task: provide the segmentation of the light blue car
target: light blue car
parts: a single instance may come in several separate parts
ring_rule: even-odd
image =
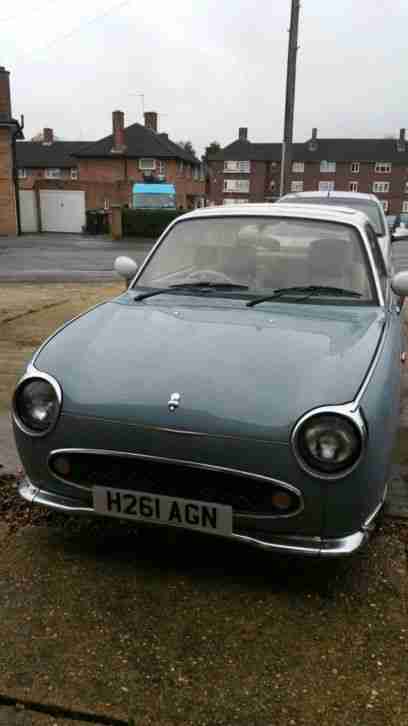
[[[14,394],[12,410],[16,440],[26,474],[19,491],[26,500],[64,512],[125,518],[137,523],[189,529],[260,547],[272,552],[329,557],[347,555],[359,549],[367,539],[385,499],[399,415],[401,320],[396,297],[408,294],[408,272],[391,278],[371,222],[362,212],[339,207],[281,204],[207,208],[178,217],[165,231],[140,269],[128,258],[118,258],[116,268],[127,280],[127,290],[117,298],[99,305],[65,325],[37,350]]]

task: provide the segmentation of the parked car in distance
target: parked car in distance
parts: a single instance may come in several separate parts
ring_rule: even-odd
[[[389,231],[392,233],[396,225],[397,215],[387,215],[386,218],[387,223]]]
[[[383,207],[377,196],[371,194],[343,191],[339,191],[324,191],[295,193],[287,194],[279,199],[277,203],[325,204],[332,206],[338,206],[349,207],[365,213],[369,219],[374,229],[386,263],[391,265],[389,272],[392,273],[392,263],[390,251],[391,241],[391,233],[389,229]]]
[[[12,406],[15,439],[26,472],[18,490],[25,500],[63,512],[125,518],[137,523],[188,529],[281,553],[330,557],[352,554],[365,543],[385,499],[399,417],[401,322],[394,296],[408,294],[408,271],[390,277],[373,227],[363,212],[331,205],[280,204],[206,208],[179,217],[169,225],[139,270],[131,259],[120,257],[115,268],[130,282],[125,293],[96,307],[64,325],[36,351],[15,391]]]
[[[408,213],[401,213],[394,216],[394,221],[392,231],[395,235],[399,237],[404,235],[406,230],[408,230]]]
[[[401,225],[403,224],[407,226],[408,228],[408,213],[403,213],[403,212],[398,215],[397,216],[397,225]]]

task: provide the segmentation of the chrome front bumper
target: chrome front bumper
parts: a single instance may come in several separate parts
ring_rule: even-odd
[[[235,541],[249,544],[268,551],[291,555],[299,555],[330,558],[351,555],[359,549],[368,541],[370,533],[374,526],[374,521],[382,506],[384,499],[367,520],[360,531],[340,538],[301,537],[293,536],[272,536],[266,540],[239,534],[233,533],[227,538]],[[78,514],[102,516],[91,507],[78,505],[77,500],[42,490],[32,484],[26,476],[19,484],[19,494],[28,502],[48,507],[59,512],[69,514]]]

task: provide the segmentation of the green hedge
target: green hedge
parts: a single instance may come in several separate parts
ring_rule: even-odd
[[[168,210],[164,209],[156,210],[151,210],[129,209],[125,208],[122,213],[123,229],[124,236],[147,237],[157,238],[172,220],[185,213],[186,210]]]

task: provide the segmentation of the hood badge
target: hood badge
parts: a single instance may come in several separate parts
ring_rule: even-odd
[[[179,407],[180,403],[181,397],[180,393],[176,392],[172,393],[168,402],[168,408],[170,412],[175,412],[178,407]]]

